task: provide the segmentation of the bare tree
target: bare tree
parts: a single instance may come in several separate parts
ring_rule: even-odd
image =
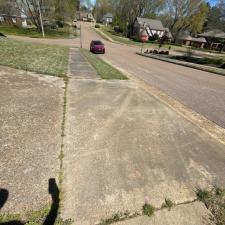
[[[38,32],[41,32],[41,26],[40,15],[38,1],[39,1],[40,7],[42,10],[43,6],[43,0],[19,0],[15,0],[18,8],[21,12],[22,13],[26,15],[32,22],[36,27]]]
[[[208,7],[206,3],[202,0],[166,0],[165,8],[164,9],[163,14],[161,18],[164,22],[164,24],[170,28],[173,34],[175,39],[176,39],[179,33],[183,31],[188,30],[192,33],[195,34],[201,31],[205,22],[208,11]]]
[[[16,13],[16,11],[14,5],[14,1],[12,0],[4,1],[6,0],[0,0],[0,13],[1,13],[9,17],[5,17],[8,18],[6,22],[9,24],[13,24],[12,19],[10,17],[11,15],[15,15]]]

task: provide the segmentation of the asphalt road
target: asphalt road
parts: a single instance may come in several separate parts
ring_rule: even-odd
[[[147,83],[157,88],[180,102],[184,105],[188,107],[224,128],[225,128],[225,76],[222,76],[198,70],[177,65],[139,56],[134,53],[141,50],[137,47],[118,44],[103,40],[106,46],[106,55],[100,55],[113,64],[125,70],[131,74],[141,79]],[[88,48],[89,44],[92,39],[103,39],[94,30],[92,25],[88,23],[83,23],[82,26],[83,27],[82,32],[83,46]]]

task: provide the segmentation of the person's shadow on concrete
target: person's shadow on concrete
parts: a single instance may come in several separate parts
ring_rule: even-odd
[[[60,194],[59,189],[54,178],[50,178],[52,179],[49,179],[49,194],[50,194],[52,198],[52,202],[50,211],[45,220],[43,224],[44,225],[54,225],[57,218],[59,207],[60,200],[59,195]]]
[[[52,179],[49,179],[49,194],[51,194],[52,198],[52,202],[50,211],[45,220],[43,223],[43,225],[54,225],[57,218],[59,207],[60,200],[59,195],[59,189],[54,178],[50,178]],[[0,188],[0,210],[1,210],[7,201],[9,196],[9,194],[8,190]],[[15,220],[12,221],[0,223],[2,225],[24,225],[30,221],[23,222]]]
[[[7,201],[9,194],[8,190],[4,189],[0,189],[0,210],[2,209],[4,205]],[[0,224],[3,225],[23,225],[25,224],[19,221],[14,220],[14,221],[7,222],[1,223]]]

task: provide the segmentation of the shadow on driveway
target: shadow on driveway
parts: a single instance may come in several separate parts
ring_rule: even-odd
[[[54,225],[57,218],[59,207],[59,202],[60,202],[59,198],[59,194],[60,192],[58,187],[54,178],[50,178],[49,181],[48,190],[49,188],[49,194],[51,195],[52,199],[51,209],[50,210],[44,222],[43,221],[43,225]],[[0,188],[0,210],[1,210],[7,201],[9,196],[9,194],[8,190]],[[1,225],[24,225],[30,221],[27,221],[25,222],[14,220],[12,221],[1,223]]]

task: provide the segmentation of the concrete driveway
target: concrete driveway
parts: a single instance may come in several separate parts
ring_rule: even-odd
[[[168,63],[152,59],[139,56],[135,54],[140,48],[133,46],[128,46],[114,43],[104,40],[106,47],[106,55],[99,56],[128,72],[134,76],[155,87],[172,97],[191,109],[207,118],[225,129],[225,76],[218,75]],[[83,45],[87,48],[89,48],[89,44],[92,39],[103,39],[94,30],[92,24],[86,23],[82,23],[83,30],[82,34],[83,40]]]
[[[58,158],[61,145],[61,129],[63,97],[64,90],[62,88],[64,84],[62,79],[49,76],[43,76],[28,72],[11,69],[0,66],[0,137],[0,190],[5,189],[8,194],[7,202],[3,202],[4,196],[0,195],[0,213],[3,214],[21,213],[22,215],[28,210],[37,210],[51,202],[51,197],[48,190],[49,179],[53,178],[57,180],[59,172],[59,160]]]

